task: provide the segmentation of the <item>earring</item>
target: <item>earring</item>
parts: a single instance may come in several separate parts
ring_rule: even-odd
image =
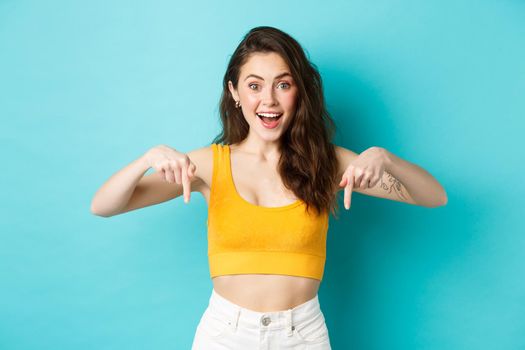
[[[235,108],[240,108],[241,104],[240,106],[240,101],[236,101],[235,106],[237,107]]]

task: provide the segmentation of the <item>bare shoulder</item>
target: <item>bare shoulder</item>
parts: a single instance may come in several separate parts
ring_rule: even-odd
[[[358,157],[359,154],[353,151],[343,147],[337,145],[333,145],[335,146],[336,154],[338,161],[338,178],[341,178],[344,172],[347,167],[354,159]]]
[[[195,177],[197,179],[196,183],[195,190],[202,193],[202,191],[210,188],[212,176],[213,168],[213,150],[211,145],[195,149],[186,153],[190,159],[196,166]]]

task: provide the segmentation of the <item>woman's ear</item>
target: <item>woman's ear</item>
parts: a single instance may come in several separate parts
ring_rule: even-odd
[[[232,96],[235,101],[239,101],[239,97],[237,92],[234,87],[232,81],[231,83],[231,79],[229,82],[228,80],[228,86],[229,90],[232,95]]]

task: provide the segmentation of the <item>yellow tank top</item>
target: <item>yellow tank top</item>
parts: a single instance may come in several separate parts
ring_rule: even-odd
[[[277,207],[258,206],[247,201],[237,193],[232,176],[229,145],[212,144],[213,154],[213,170],[210,199],[208,209],[208,256],[211,277],[234,274],[278,274],[307,277],[322,280],[326,256],[326,239],[329,219],[328,210],[317,216],[313,210],[307,215],[305,203],[300,199],[288,205]]]

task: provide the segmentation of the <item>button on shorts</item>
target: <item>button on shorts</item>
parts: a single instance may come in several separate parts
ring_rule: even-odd
[[[259,312],[241,307],[219,295],[213,288],[209,303],[197,327],[192,346],[192,350],[276,350],[284,349],[305,350],[331,350],[328,330],[322,313],[317,295],[309,301],[287,310],[268,312]]]

